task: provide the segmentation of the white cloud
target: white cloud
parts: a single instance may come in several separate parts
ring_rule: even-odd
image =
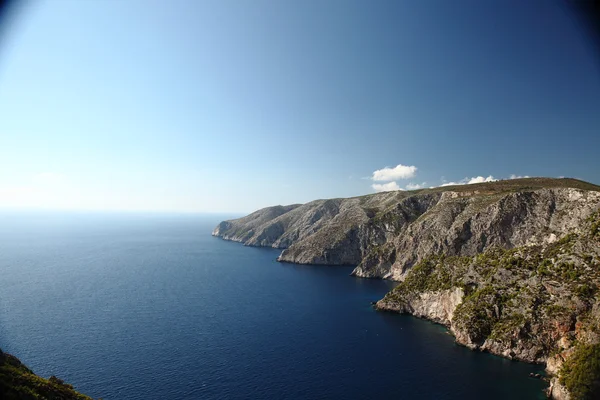
[[[470,178],[467,183],[468,184],[480,183],[497,181],[498,180],[491,176],[491,175],[485,178],[481,176]]]
[[[408,179],[414,177],[417,170],[417,166],[407,166],[400,164],[393,168],[387,167],[382,169],[374,171],[371,179],[375,181],[392,181],[400,179]]]
[[[467,177],[457,182],[450,182],[444,183],[439,186],[448,186],[461,185],[478,183],[491,182],[498,181],[491,175],[487,177],[480,176],[474,177],[469,178]]]
[[[446,182],[448,183],[444,183],[439,186],[442,187],[449,186],[462,185],[466,183],[456,182]]]
[[[410,182],[402,188],[396,182],[397,179],[407,179],[415,176],[417,169],[415,166],[405,166],[400,164],[393,168],[388,167],[375,171],[370,179],[377,181],[390,182],[379,184],[373,184],[372,187],[377,192],[401,190],[415,190],[422,189],[427,187],[432,188],[438,187],[432,185],[427,186],[427,182],[418,183]],[[446,182],[444,177],[441,178],[442,183],[439,187],[474,184],[489,182],[494,182],[503,179],[516,179],[529,178],[529,175],[520,175],[512,174],[507,178],[498,179],[491,175],[487,176],[480,176],[466,177],[458,181]]]
[[[373,184],[372,187],[374,190],[378,192],[391,191],[403,190],[398,186],[396,182],[387,182],[389,183],[381,184]]]
[[[420,184],[410,182],[412,183],[407,184],[405,187],[406,190],[415,190],[424,188],[426,186],[426,182],[424,182]]]

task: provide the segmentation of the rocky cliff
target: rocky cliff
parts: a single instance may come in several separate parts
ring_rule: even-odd
[[[400,280],[401,284],[376,304],[378,309],[410,314],[447,325],[460,344],[509,358],[545,364],[552,377],[549,393],[555,399],[590,399],[600,395],[600,306],[598,286],[600,282],[600,187],[573,179],[533,178],[405,192],[390,192],[346,199],[318,200],[307,204],[263,209],[241,219],[222,222],[212,234],[254,246],[270,246],[283,249],[279,261],[330,265],[349,264],[357,266],[353,272],[356,276]]]
[[[554,398],[565,399],[583,387],[588,388],[597,385],[598,389],[585,395],[571,396],[575,399],[590,399],[600,395],[600,350],[594,365],[583,367],[579,361],[566,371],[563,364],[582,349],[593,354],[600,348],[600,300],[597,293],[600,282],[600,212],[596,211],[558,240],[508,249],[494,248],[472,257],[464,256],[429,256],[422,260],[407,273],[404,281],[377,303],[377,309],[411,314],[446,325],[454,335],[457,342],[473,349],[478,349],[512,359],[545,364],[553,377],[550,390]],[[586,378],[581,377],[582,369],[591,375]]]
[[[380,193],[355,198],[319,200],[302,205],[269,207],[255,212],[241,219],[221,222],[214,231],[213,235],[240,242],[250,246],[268,246],[283,249],[279,261],[307,264],[355,265],[354,274],[358,276],[402,280],[409,269],[425,257],[432,254],[471,256],[495,247],[508,248],[551,241],[570,231],[600,206],[600,187],[573,179],[529,178],[488,183],[438,188],[406,192],[401,191]]]

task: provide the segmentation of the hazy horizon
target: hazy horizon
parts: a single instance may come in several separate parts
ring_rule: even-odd
[[[172,216],[217,216],[229,218],[240,218],[260,209],[276,206],[285,206],[295,204],[304,204],[312,201],[327,200],[323,198],[316,198],[304,203],[268,204],[252,210],[234,211],[205,211],[183,210],[154,210],[132,209],[108,209],[62,208],[40,207],[8,207],[0,206],[0,216],[11,213],[26,214],[65,214],[70,215],[87,214],[98,215],[96,214],[114,215],[123,214],[127,215]],[[481,182],[466,182],[449,182],[436,187],[442,186],[475,184]],[[579,179],[560,176],[555,179],[567,178],[572,179]],[[397,189],[409,191],[417,189]],[[597,185],[599,183],[592,182],[588,182]],[[361,197],[362,195],[348,197]],[[510,177],[502,180],[510,180]],[[374,193],[367,193],[366,195]]]

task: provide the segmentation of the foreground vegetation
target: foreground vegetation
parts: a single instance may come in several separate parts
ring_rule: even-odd
[[[91,400],[91,398],[76,392],[72,386],[53,376],[48,379],[42,378],[36,375],[15,357],[11,355],[4,353],[0,350],[0,398],[4,400]]]
[[[600,398],[600,344],[588,345],[582,344],[577,347],[573,355],[565,362],[561,371],[561,375],[560,382],[567,387],[573,400],[591,400]]]

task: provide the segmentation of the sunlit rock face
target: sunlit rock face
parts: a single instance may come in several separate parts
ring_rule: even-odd
[[[254,246],[266,246],[283,249],[279,261],[304,264],[355,265],[354,274],[361,277],[402,280],[408,270],[426,256],[432,254],[461,255],[473,255],[494,247],[511,248],[518,246],[550,243],[571,230],[598,208],[600,201],[599,187],[571,179],[530,178],[495,182],[412,191],[393,191],[346,199],[317,200],[303,205],[279,206],[262,209],[240,219],[222,222],[215,229],[212,235]]]

